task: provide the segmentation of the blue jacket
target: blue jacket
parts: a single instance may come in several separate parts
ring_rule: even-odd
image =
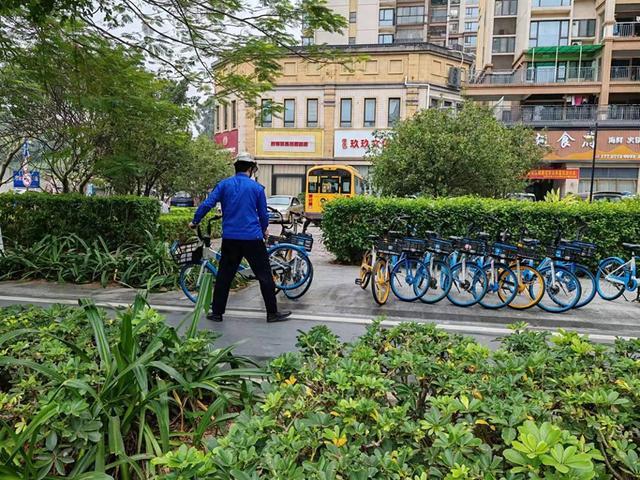
[[[198,224],[211,209],[220,201],[222,208],[222,239],[251,240],[262,239],[269,224],[269,220],[264,187],[245,174],[239,173],[218,183],[214,189],[196,211],[194,216],[193,223]]]

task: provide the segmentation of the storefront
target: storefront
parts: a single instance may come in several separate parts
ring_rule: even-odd
[[[602,128],[598,131],[595,161],[594,182],[594,191],[628,192],[639,193],[640,167],[640,130]],[[573,129],[569,130],[556,130],[537,132],[537,144],[548,146],[549,150],[544,159],[550,168],[559,172],[570,170],[574,172],[579,171],[578,175],[565,178],[554,177],[554,188],[560,188],[562,193],[584,193],[589,191],[590,187],[594,140],[593,132],[586,129]]]

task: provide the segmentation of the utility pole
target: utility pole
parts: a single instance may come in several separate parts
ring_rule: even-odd
[[[598,123],[596,120],[593,133],[592,138],[593,136],[593,150],[592,154],[591,175],[590,182],[589,199],[590,204],[593,199],[593,194],[595,175],[596,155],[597,147],[598,127]]]

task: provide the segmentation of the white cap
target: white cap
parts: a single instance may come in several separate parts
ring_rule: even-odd
[[[236,161],[256,162],[255,161],[249,152],[243,151],[245,152],[240,152],[236,155],[235,160]]]

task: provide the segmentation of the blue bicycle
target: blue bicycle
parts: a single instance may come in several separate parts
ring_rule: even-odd
[[[182,290],[189,300],[196,303],[204,275],[207,271],[216,277],[218,270],[218,266],[221,256],[220,252],[211,247],[211,239],[212,223],[222,217],[215,216],[207,222],[206,233],[203,234],[199,225],[197,229],[198,241],[181,244],[175,241],[169,250],[173,258],[181,267],[179,277],[179,284]],[[285,292],[294,291],[312,280],[313,267],[304,247],[287,243],[279,243],[269,247],[267,251],[276,288]],[[247,264],[241,264],[237,273],[244,278],[253,278],[253,273]]]
[[[488,281],[486,274],[482,267],[472,259],[478,254],[477,248],[478,242],[468,238],[457,236],[448,237],[453,243],[454,251],[450,254],[448,258],[451,274],[451,287],[446,297],[455,305],[463,307],[468,307],[476,304],[480,302],[486,293],[487,289]]]
[[[622,243],[623,248],[631,252],[631,258],[627,261],[619,257],[610,257],[605,259],[600,262],[597,273],[597,289],[600,296],[606,300],[614,300],[623,295],[625,291],[632,292],[636,292],[636,301],[640,301],[640,279],[638,275],[637,267],[636,252],[640,251],[640,244]]]

